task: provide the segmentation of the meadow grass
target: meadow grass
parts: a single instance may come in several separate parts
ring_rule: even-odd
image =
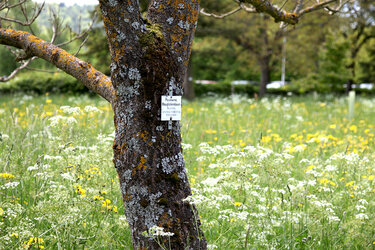
[[[334,248],[375,249],[375,170],[374,157],[375,99],[359,98],[355,105],[355,118],[348,120],[347,98],[337,98],[333,96],[273,98],[258,100],[237,96],[228,98],[206,97],[183,105],[182,128],[184,155],[193,194],[188,200],[197,205],[203,228],[210,249],[252,249],[256,248],[329,249]],[[131,239],[125,216],[117,177],[112,161],[113,117],[110,105],[98,98],[45,95],[36,97],[28,96],[1,96],[0,104],[0,249],[36,248],[43,249],[131,249]]]

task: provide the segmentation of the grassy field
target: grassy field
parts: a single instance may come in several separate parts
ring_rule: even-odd
[[[205,233],[210,249],[251,249],[255,248],[330,249],[375,249],[375,147],[374,143],[375,125],[375,99],[357,98],[354,120],[347,119],[347,99],[330,96],[322,97],[294,97],[256,100],[235,96],[231,98],[204,98],[183,105],[182,127],[184,154],[189,177],[193,190],[191,201],[197,204]],[[59,96],[1,96],[0,102],[0,249],[32,248],[39,249],[131,249],[130,234],[123,211],[122,200],[115,170],[112,163],[113,117],[110,106],[99,98]]]

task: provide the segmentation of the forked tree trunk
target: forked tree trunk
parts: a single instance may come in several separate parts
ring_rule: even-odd
[[[186,5],[177,3],[168,5],[169,0],[151,2],[148,14],[148,19],[143,19],[136,8],[136,1],[132,4],[113,4],[117,1],[101,1],[101,8],[109,42],[112,59],[111,69],[112,83],[116,91],[116,97],[113,104],[116,134],[113,146],[114,152],[114,163],[118,173],[127,219],[132,232],[133,245],[135,249],[160,249],[162,245],[168,249],[206,249],[206,242],[200,228],[200,223],[197,211],[194,206],[181,200],[192,194],[190,188],[185,169],[181,145],[180,125],[178,121],[173,122],[172,129],[168,129],[168,122],[160,120],[161,100],[161,95],[168,95],[168,90],[172,90],[174,95],[181,96],[183,91],[182,87],[187,67],[192,38],[197,19],[198,1],[184,1]],[[165,232],[173,233],[173,236],[148,237],[143,234],[155,226],[163,227]],[[167,7],[173,9],[174,15],[168,15]],[[189,9],[190,14],[182,14],[184,9]]]

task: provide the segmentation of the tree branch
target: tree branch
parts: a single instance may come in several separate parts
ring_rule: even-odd
[[[0,77],[0,82],[6,82],[10,80],[15,77],[17,73],[28,66],[31,62],[32,61],[38,57],[33,57],[31,58],[25,62],[20,66],[14,70],[13,71],[9,76],[4,76]]]
[[[273,17],[276,23],[277,22],[282,22],[290,24],[297,24],[298,22],[298,14],[296,13],[291,13],[281,10],[276,6],[272,4],[267,0],[239,0],[240,2],[245,3],[251,4],[256,10],[258,12],[266,13]]]
[[[218,15],[213,13],[209,13],[204,10],[204,9],[203,7],[200,11],[201,14],[205,16],[212,17],[219,19],[221,19],[233,14],[241,10],[243,8],[239,7],[235,9],[226,13]]]
[[[308,13],[321,9],[322,9],[326,6],[334,2],[337,2],[337,0],[329,0],[319,3],[316,4],[306,8],[302,10],[298,13],[299,15],[300,16],[301,16]]]
[[[101,96],[111,103],[115,98],[115,91],[112,85],[110,78],[98,71],[89,64],[72,55],[52,44],[34,36],[27,32],[0,28],[0,44],[12,46],[24,50],[26,54],[28,54],[42,58],[79,80],[87,87]]]
[[[9,8],[7,9],[13,8],[17,6],[21,6],[21,8],[23,14],[26,20],[27,21],[22,21],[17,19],[6,17],[8,16],[0,16],[0,21],[2,20],[10,22],[16,23],[23,26],[31,26],[40,14],[43,8],[45,3],[38,7],[36,7],[36,10],[35,10],[33,15],[29,21],[29,19],[26,13],[26,11],[22,6],[23,6],[22,4],[26,2],[24,1],[22,1],[20,2],[10,6],[6,6],[1,9]]]
[[[290,24],[297,24],[301,16],[307,13],[317,10],[321,9],[334,2],[340,1],[338,0],[327,0],[306,8],[297,12],[287,12],[281,9],[274,5],[268,0],[240,0],[238,2],[251,4],[257,12],[267,13],[274,18],[275,22],[282,22]],[[299,1],[295,10],[299,10],[302,6],[302,1]]]
[[[6,9],[10,9],[16,7],[25,3],[27,3],[25,2],[29,0],[23,0],[21,1],[20,1],[12,5],[8,5],[8,3],[6,1],[2,3],[0,3],[0,11]]]

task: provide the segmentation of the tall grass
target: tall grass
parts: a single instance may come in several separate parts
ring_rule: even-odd
[[[354,119],[348,119],[347,99],[328,96],[323,97],[283,98],[263,99],[259,101],[238,96],[228,98],[203,98],[183,105],[182,127],[184,154],[189,177],[193,190],[193,196],[189,198],[190,202],[197,204],[206,238],[211,249],[299,248],[375,248],[375,243],[375,188],[374,140],[375,114],[375,100],[360,98],[356,102]],[[74,249],[78,248],[101,249],[131,249],[130,232],[126,222],[117,176],[112,163],[113,117],[110,105],[98,98],[47,95],[42,97],[22,96],[6,96],[0,98],[0,248],[8,249],[21,248]]]

